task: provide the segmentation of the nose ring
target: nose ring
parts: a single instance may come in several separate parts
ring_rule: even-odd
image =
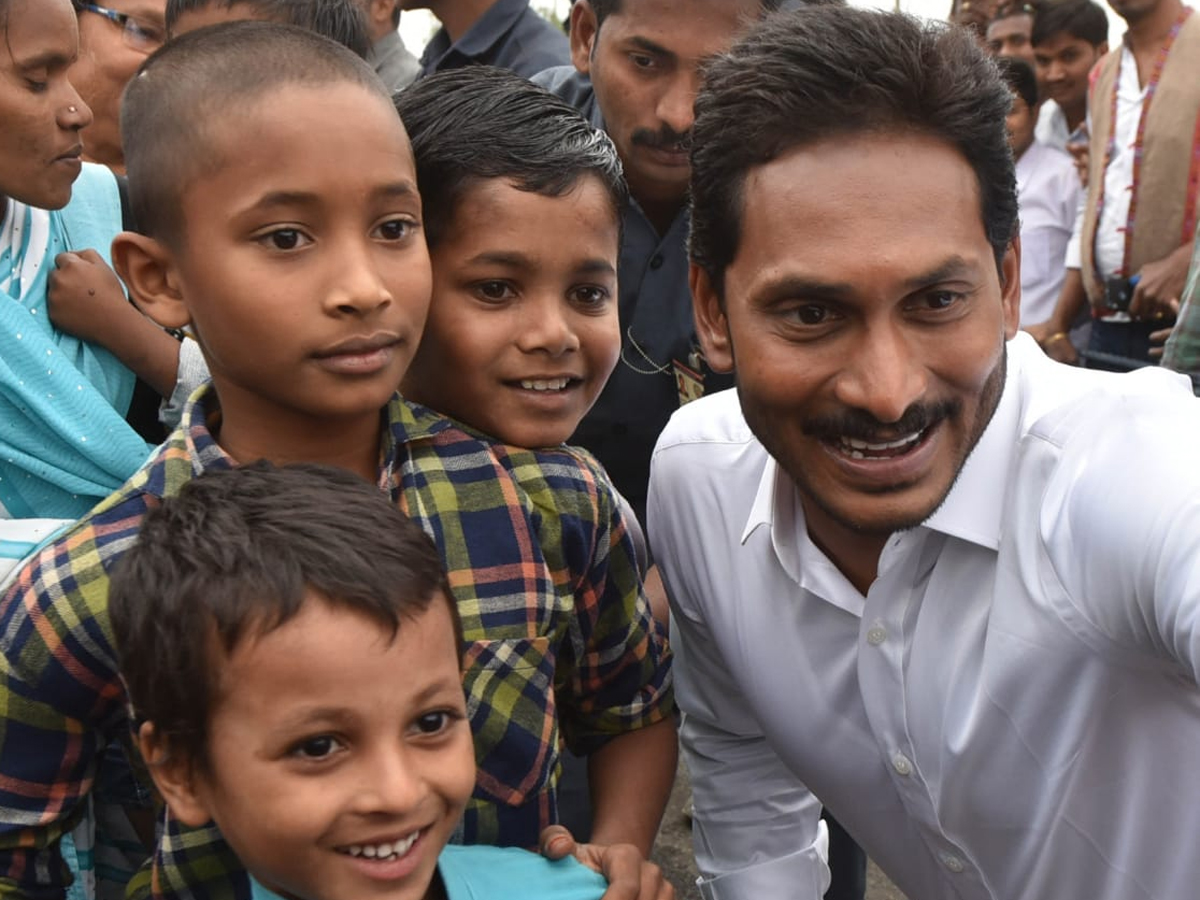
[[[74,106],[68,106],[68,111],[73,114],[77,112],[77,108]]]

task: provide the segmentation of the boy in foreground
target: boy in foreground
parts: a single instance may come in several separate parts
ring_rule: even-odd
[[[648,740],[674,747],[665,650],[639,596],[636,566],[603,474],[576,455],[502,452],[394,394],[419,339],[431,288],[411,151],[387,93],[365,63],[328,41],[289,26],[235,23],[183,36],[151,59],[126,93],[123,129],[138,136],[128,155],[131,200],[145,235],[124,234],[114,248],[116,265],[142,308],[164,327],[192,327],[205,354],[214,385],[194,397],[179,428],[136,478],[24,571],[0,609],[6,636],[2,683],[22,739],[6,742],[0,765],[23,780],[24,791],[0,796],[7,822],[41,824],[10,829],[0,859],[24,890],[62,885],[55,843],[89,789],[99,746],[125,732],[122,692],[113,663],[106,604],[107,573],[123,552],[147,509],[202,472],[260,459],[322,462],[351,470],[377,486],[433,536],[443,556],[468,640],[464,685],[481,770],[456,840],[533,846],[553,819],[560,721],[578,746],[601,757],[606,808],[599,807],[595,839],[638,845],[660,811],[645,803],[664,776],[633,764]],[[182,836],[170,828],[159,848],[156,892],[248,897],[248,882],[213,830]],[[644,878],[651,897],[655,880],[633,846],[578,848],[626,888]]]
[[[333,467],[255,465],[201,476],[147,515],[136,540],[114,573],[109,599],[113,629],[142,754],[174,817],[197,827],[214,820],[253,879],[253,894],[261,900],[387,897],[391,900],[527,897],[598,900],[606,888],[604,878],[571,858],[554,862],[517,848],[446,846],[475,784],[474,752],[461,684],[462,627],[436,549],[424,533],[373,487]]]

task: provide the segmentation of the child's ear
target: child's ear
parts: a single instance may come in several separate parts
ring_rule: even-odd
[[[179,329],[189,324],[190,316],[183,300],[173,254],[162,242],[144,235],[126,231],[117,235],[112,244],[111,253],[114,268],[122,280],[138,308],[163,328]]]
[[[707,271],[692,262],[689,269],[689,285],[692,293],[695,324],[706,362],[715,372],[731,372],[734,368],[734,357],[724,305]]]
[[[156,786],[170,810],[173,817],[188,826],[199,827],[209,823],[212,817],[204,800],[194,761],[185,757],[183,753],[172,753],[167,740],[150,721],[140,725],[137,736],[138,747]]]
[[[577,0],[572,7],[570,13],[570,27],[569,32],[571,57],[574,67],[580,72],[587,75],[590,71],[590,63],[598,30],[597,18],[589,0]]]

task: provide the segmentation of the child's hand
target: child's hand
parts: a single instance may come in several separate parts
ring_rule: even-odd
[[[555,825],[542,830],[539,844],[543,856],[553,860],[572,855],[583,864],[605,876],[610,885],[600,900],[675,900],[675,891],[658,866],[643,857],[638,849],[631,844],[600,845],[594,844],[577,844],[570,832],[563,826]]]
[[[134,317],[141,318],[140,313],[129,304],[117,275],[93,249],[58,254],[55,259],[56,269],[50,273],[47,300],[50,319],[57,328],[82,340],[111,349],[114,334],[128,327]]]

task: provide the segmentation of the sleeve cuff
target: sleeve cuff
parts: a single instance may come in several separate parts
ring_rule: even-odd
[[[819,824],[817,837],[812,845],[798,852],[706,879],[702,877],[696,881],[702,900],[760,900],[765,897],[791,897],[797,900],[821,900],[831,881],[828,866],[828,829],[823,819]]]

